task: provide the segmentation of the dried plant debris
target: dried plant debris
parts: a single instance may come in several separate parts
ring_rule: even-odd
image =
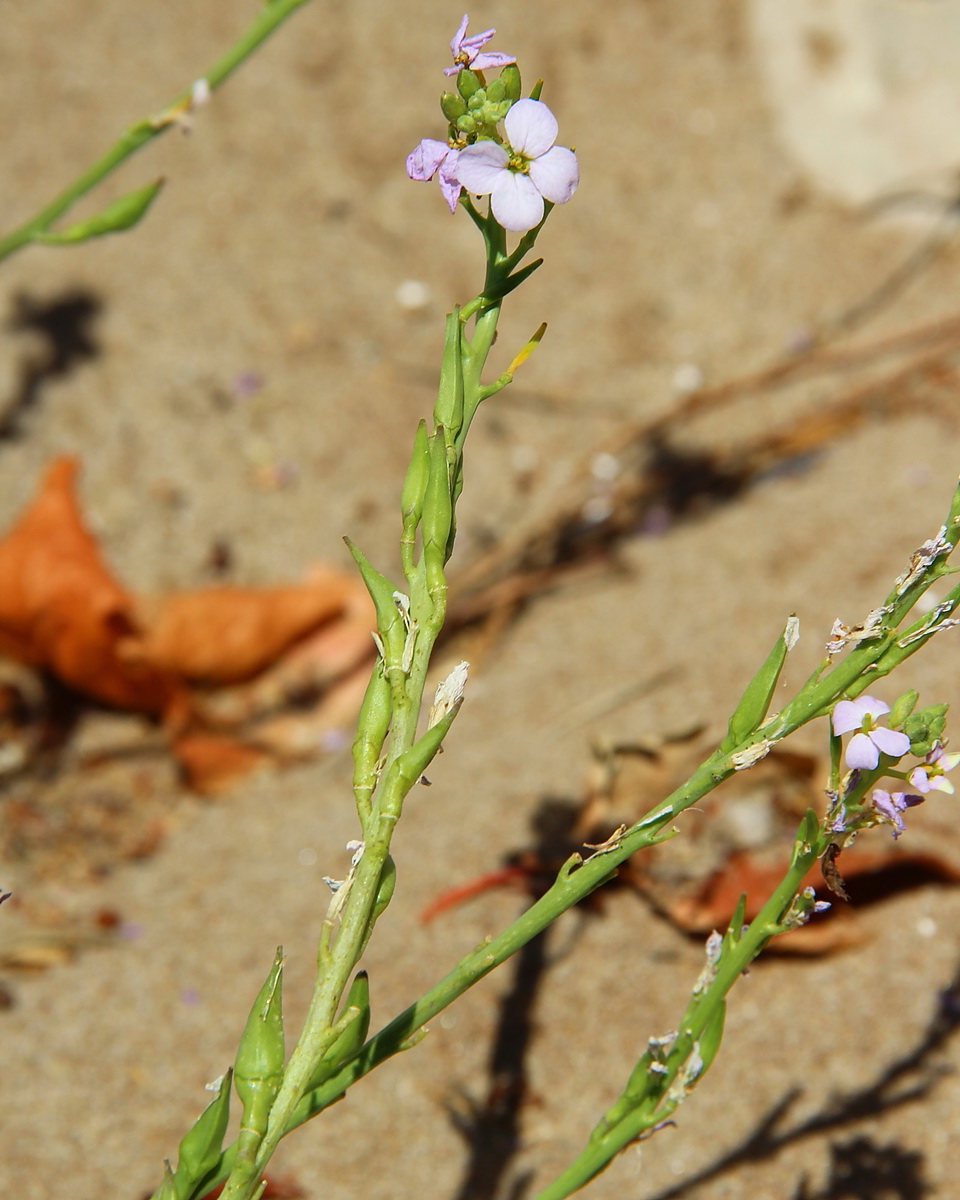
[[[302,582],[258,588],[218,585],[146,599],[133,594],[113,575],[76,501],[77,461],[63,456],[49,465],[37,496],[0,541],[0,655],[0,722],[10,736],[0,760],[0,778],[27,767],[55,735],[53,729],[67,708],[65,688],[74,699],[150,716],[164,730],[172,753],[182,759],[186,780],[199,791],[215,791],[263,761],[284,761],[322,752],[334,743],[354,714],[373,649],[369,633],[375,620],[363,585],[351,575],[328,567],[315,567]]]

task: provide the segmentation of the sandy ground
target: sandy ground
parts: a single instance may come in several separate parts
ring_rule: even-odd
[[[480,258],[469,222],[448,215],[434,189],[407,181],[402,159],[419,138],[441,132],[434,102],[459,10],[430,0],[413,5],[314,0],[217,96],[190,136],[168,135],[125,166],[117,191],[165,174],[168,188],[144,225],[130,235],[66,251],[30,249],[4,265],[0,306],[9,315],[19,293],[43,302],[80,288],[98,297],[97,355],[47,383],[0,448],[0,516],[12,518],[53,453],[73,451],[84,460],[84,501],[113,564],[143,590],[202,582],[213,541],[230,542],[236,580],[294,579],[312,560],[343,562],[346,531],[386,568],[395,562],[395,498],[415,422],[430,409],[445,308],[476,291]],[[492,404],[473,437],[461,515],[464,556],[553,498],[594,442],[673,403],[678,369],[694,364],[713,383],[774,361],[790,343],[858,302],[912,251],[919,228],[868,221],[811,185],[780,139],[741,2],[531,0],[473,12],[544,90],[581,162],[583,186],[541,238],[546,265],[510,306],[501,328],[500,366],[544,318],[549,334],[513,392]],[[957,472],[956,433],[922,413],[868,421],[796,472],[777,475],[728,505],[623,548],[628,569],[535,601],[486,655],[429,791],[413,798],[397,837],[400,891],[367,956],[378,1023],[520,910],[516,894],[491,894],[424,929],[415,914],[439,892],[496,866],[506,852],[528,843],[538,798],[579,796],[589,737],[666,733],[692,720],[720,723],[788,613],[798,612],[805,633],[789,683],[810,671],[835,616],[856,621],[877,604],[913,548],[939,528]],[[320,873],[339,874],[354,827],[342,758],[244,783],[213,805],[188,804],[159,853],[94,885],[62,885],[61,902],[116,909],[140,936],[44,973],[7,979],[14,1005],[1,1015],[0,1190],[18,1200],[134,1198],[149,1190],[222,1070],[278,942],[286,948],[289,1027],[303,1010],[324,894]],[[672,1130],[624,1156],[592,1189],[593,1196],[798,1198],[954,1196],[960,1047],[946,1034],[924,1051],[942,992],[959,970],[960,893],[928,885],[869,909],[860,947],[822,960],[760,962],[732,997],[723,1054]],[[46,0],[6,11],[0,46],[0,89],[6,121],[0,227],[23,220],[139,116],[157,108],[222,51],[253,9],[223,0],[142,5]],[[542,1184],[576,1152],[647,1038],[675,1025],[703,951],[624,892],[595,920],[569,916],[554,935],[535,1010],[521,1142],[496,1195],[529,1171]],[[465,1188],[469,1153],[449,1114],[486,1095],[486,1059],[510,967],[461,1000],[417,1050],[374,1074],[319,1123],[289,1139],[276,1163],[316,1198],[487,1197],[490,1187]],[[959,252],[951,244],[863,329],[875,338],[957,309]],[[763,394],[690,428],[700,445],[758,432],[812,397]],[[931,700],[956,700],[956,646],[946,639],[917,658],[904,679]],[[0,394],[13,396],[31,338],[5,332]],[[263,377],[262,390],[227,407],[219,400],[246,370]],[[405,311],[395,291],[411,278],[429,289],[423,308]],[[603,699],[637,684],[636,697],[611,709]],[[276,469],[287,486],[263,488],[263,469]],[[956,801],[943,796],[932,820],[947,821]]]

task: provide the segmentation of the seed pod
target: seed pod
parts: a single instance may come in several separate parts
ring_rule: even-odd
[[[723,744],[724,749],[732,749],[756,731],[766,715],[788,651],[788,637],[792,638],[795,628],[795,618],[792,618],[777,639],[767,658],[750,682],[729,721],[728,732]]]
[[[59,231],[40,232],[33,236],[33,240],[45,244],[74,244],[111,233],[129,229],[143,217],[163,186],[165,180],[159,179],[152,183],[118,198],[94,216]]]
[[[401,491],[401,508],[405,535],[409,530],[412,536],[419,522],[429,476],[430,460],[426,420],[420,420],[416,434],[412,451]]]
[[[352,744],[352,752],[354,764],[353,787],[359,805],[362,809],[359,814],[362,822],[369,810],[370,800],[378,778],[378,766],[383,745],[389,729],[393,706],[391,686],[384,672],[382,661],[374,665],[362,703],[357,723],[357,731]]]
[[[324,1054],[304,1090],[309,1091],[317,1087],[336,1072],[343,1064],[358,1053],[366,1039],[370,1023],[369,981],[366,971],[360,971],[355,977],[344,1003],[338,1015],[338,1022],[342,1020],[350,1009],[356,1010],[356,1015],[345,1028]]]
[[[378,884],[372,915],[371,925],[377,920],[389,904],[394,894],[396,883],[396,863],[388,853],[383,866]]]
[[[234,1071],[234,1085],[242,1103],[241,1134],[248,1130],[261,1139],[266,1130],[269,1114],[283,1079],[285,1056],[282,1017],[282,948],[278,948],[272,968],[251,1010],[238,1047]]]
[[[163,1180],[160,1186],[154,1193],[150,1200],[182,1200],[182,1195],[178,1190],[174,1175],[171,1169],[169,1162],[165,1162]]]
[[[443,426],[450,441],[455,440],[461,429],[464,413],[464,393],[462,330],[458,306],[446,317],[445,334],[438,394],[434,409],[434,421],[437,426]]]
[[[388,666],[399,664],[402,656],[405,634],[403,623],[393,598],[395,589],[389,580],[374,568],[350,538],[345,536],[344,540],[360,571],[361,575],[374,603],[377,617],[377,629],[383,645]]]
[[[421,534],[428,591],[435,596],[446,590],[446,584],[443,568],[448,556],[447,552],[453,517],[453,513],[445,438],[445,430],[439,425],[429,440],[430,458],[430,473],[421,521]]]
[[[218,1163],[229,1117],[230,1095],[233,1069],[229,1069],[221,1079],[217,1095],[204,1110],[193,1126],[180,1142],[175,1182],[178,1197],[192,1197],[198,1186]]]

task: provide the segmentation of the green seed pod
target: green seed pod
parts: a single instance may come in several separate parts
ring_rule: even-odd
[[[766,715],[789,648],[795,642],[796,618],[791,618],[784,631],[777,639],[767,658],[748,685],[729,722],[728,733],[723,743],[723,749],[733,749],[757,730]]]
[[[232,1070],[228,1070],[221,1080],[217,1095],[201,1114],[193,1126],[180,1142],[175,1182],[178,1196],[184,1198],[191,1197],[204,1179],[218,1163],[229,1117]]]
[[[446,561],[448,540],[452,526],[453,515],[444,428],[439,425],[430,440],[430,474],[421,521],[421,533],[424,565],[426,574],[428,591],[433,595],[438,595],[446,586],[443,568]]]
[[[282,948],[278,948],[272,968],[251,1010],[238,1047],[234,1070],[234,1085],[243,1106],[240,1133],[251,1132],[261,1139],[266,1130],[270,1111],[283,1079],[285,1056],[282,1016]]]
[[[919,757],[923,757],[930,753],[936,743],[941,741],[946,721],[949,704],[939,704],[926,707],[913,713],[904,721],[903,731],[910,740],[911,753]]]
[[[436,425],[442,425],[451,440],[455,440],[463,423],[464,397],[462,331],[458,306],[446,318],[444,343],[437,399],[434,408],[434,421]]]
[[[401,509],[405,534],[411,526],[411,532],[415,531],[420,518],[429,475],[429,456],[428,435],[426,421],[421,419],[416,433],[410,460],[406,472],[401,493]]]
[[[160,1186],[154,1193],[150,1200],[183,1200],[185,1193],[179,1191],[175,1178],[170,1166],[169,1162],[165,1162],[163,1180]]]
[[[361,575],[375,606],[378,632],[384,648],[388,666],[399,663],[402,655],[405,635],[402,618],[393,599],[394,585],[374,568],[350,538],[345,536],[344,540],[360,571]]]
[[[522,91],[521,75],[519,69],[514,63],[502,69],[498,81],[504,84],[504,97],[513,103],[521,99]]]
[[[704,1029],[699,1038],[699,1051],[702,1062],[702,1066],[696,1078],[700,1080],[712,1063],[720,1047],[722,1040],[724,1028],[726,1003],[721,999],[710,1016]]]
[[[469,101],[470,97],[481,87],[481,82],[477,75],[472,71],[468,69],[463,69],[459,71],[457,78],[457,89],[460,95],[464,100]]]
[[[919,692],[912,689],[905,692],[895,700],[889,715],[888,722],[891,728],[900,729],[908,717],[913,713],[919,698]]]
[[[458,118],[464,115],[466,111],[466,104],[464,99],[456,93],[446,92],[441,95],[440,106],[443,114],[448,121],[452,124],[456,122]]]
[[[374,667],[362,702],[352,747],[354,765],[353,786],[362,823],[369,812],[371,798],[378,779],[378,765],[391,720],[393,704],[392,689],[383,669],[383,664],[379,661]]]
[[[337,1019],[339,1023],[352,1008],[356,1014],[324,1054],[303,1092],[307,1092],[319,1086],[339,1070],[342,1065],[357,1054],[365,1042],[371,1020],[368,977],[366,971],[360,971],[355,977]]]
[[[401,779],[404,791],[408,791],[422,775],[438,752],[445,737],[462,704],[462,697],[443,718],[424,732],[414,745],[399,758],[392,768]]]
[[[32,240],[45,244],[74,244],[97,237],[131,228],[144,216],[163,186],[165,180],[159,179],[154,182],[121,197],[106,207],[99,213],[62,231],[40,232],[34,235]]]
[[[506,98],[506,83],[501,75],[487,86],[486,91],[487,98],[494,102],[499,102]]]
[[[376,922],[388,906],[393,896],[396,885],[396,864],[389,852],[383,864],[378,885],[372,915],[371,925]]]

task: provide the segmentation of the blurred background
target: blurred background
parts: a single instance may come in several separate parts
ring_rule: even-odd
[[[591,744],[657,746],[700,729],[716,734],[790,612],[802,620],[785,687],[814,669],[835,618],[860,622],[943,519],[958,472],[960,5],[952,0],[617,0],[495,3],[471,12],[471,33],[496,25],[494,48],[517,55],[527,90],[537,80],[581,166],[581,188],[538,241],[546,264],[506,305],[492,367],[502,370],[543,319],[549,331],[513,386],[490,402],[471,435],[453,581],[460,630],[440,659],[474,664],[465,706],[427,790],[412,797],[397,839],[399,893],[368,954],[376,1024],[384,1021],[526,903],[516,890],[493,891],[422,926],[416,915],[439,896],[527,851],[544,863],[543,823],[558,807],[575,816],[590,794]],[[0,280],[0,520],[11,526],[58,455],[79,459],[78,506],[110,569],[137,598],[218,585],[267,588],[348,564],[346,533],[384,570],[396,571],[397,498],[414,428],[431,409],[446,311],[482,284],[479,237],[402,166],[418,140],[444,135],[437,103],[460,10],[429,0],[414,5],[312,0],[191,119],[144,148],[73,216],[163,175],[167,186],[135,231],[66,249],[30,247],[4,263]],[[37,700],[12,660],[4,684],[58,735],[13,760],[2,781],[3,984],[0,1183],[19,1198],[148,1194],[231,1053],[277,943],[286,948],[289,1026],[304,1009],[327,875],[343,875],[353,829],[343,711],[209,800],[198,797],[150,711],[117,714],[73,692]],[[724,1052],[673,1128],[623,1157],[592,1189],[597,1197],[921,1197],[949,1187],[957,1106],[952,982],[960,957],[960,850],[951,795],[916,812],[916,839],[846,929],[811,953],[762,961],[733,995]],[[381,1070],[280,1153],[276,1175],[309,1197],[531,1196],[576,1153],[649,1037],[673,1027],[702,961],[702,943],[667,918],[670,906],[623,888],[596,913],[568,915],[535,962],[520,1029],[505,1037],[524,978],[504,967],[440,1019],[418,1051]],[[256,9],[227,0],[141,5],[47,0],[7,11],[0,46],[0,94],[5,112],[0,229],[25,221],[140,117],[159,110],[236,39]],[[877,691],[888,702],[910,685],[929,703],[956,700],[957,650],[947,633]],[[496,1123],[497,1036],[514,1066],[507,1117]],[[775,824],[751,811],[754,824],[718,854],[769,843]],[[798,738],[817,792],[826,729]],[[660,798],[651,783],[615,803],[636,812]]]

